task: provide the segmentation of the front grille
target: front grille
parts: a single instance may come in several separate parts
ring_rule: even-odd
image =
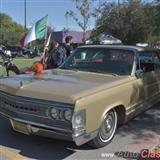
[[[47,108],[47,106],[45,106],[45,108],[40,106],[38,103],[39,102],[31,102],[24,99],[20,98],[17,96],[15,96],[8,94],[0,92],[0,107],[6,110],[8,110],[14,112],[21,112],[30,114],[39,115],[45,116],[45,111]]]
[[[62,108],[74,108],[69,104],[62,103],[56,102],[43,100],[31,98],[29,97],[24,97],[12,95],[8,93],[2,92],[0,92],[0,108],[5,109],[7,111],[17,112],[21,112],[27,114],[33,114],[39,116],[47,117],[47,112],[51,106]]]
[[[52,101],[45,100],[19,96],[14,95],[4,92],[0,91],[0,113],[1,113],[12,118],[16,118],[21,119],[26,121],[30,121],[35,123],[42,124],[49,126],[55,126],[57,127],[71,129],[72,127],[71,123],[69,123],[64,121],[60,121],[54,120],[48,117],[48,112],[50,108],[50,107],[55,106],[53,107],[58,107],[62,109],[67,108],[73,109],[74,108],[73,106],[69,104]]]
[[[14,109],[18,111],[23,111],[21,112],[25,111],[23,112],[28,111],[26,112],[30,111],[28,112],[34,112],[34,113],[38,112],[38,109],[35,107],[30,106],[32,107],[28,107],[24,105],[15,104],[10,102],[5,101],[2,103],[6,104],[4,106],[7,108],[12,110],[13,109]]]

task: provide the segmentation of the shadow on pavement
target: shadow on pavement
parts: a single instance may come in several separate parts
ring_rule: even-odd
[[[126,152],[124,148],[119,151],[114,153],[115,156],[121,158],[129,160],[128,159],[128,158],[140,160],[142,160],[140,153],[141,150],[144,149],[154,150],[157,145],[160,144],[160,104],[158,104],[156,105],[147,111],[139,115],[135,118],[120,128],[119,127],[118,132],[117,134],[121,137],[125,137],[129,135],[132,135],[132,139],[133,141],[128,147],[126,150]],[[141,148],[138,153],[135,151],[138,147]],[[146,160],[151,160],[150,158],[146,158]],[[153,158],[156,160],[158,160],[158,158]]]
[[[129,134],[132,134],[136,144],[137,142],[138,144],[139,139],[141,138],[146,141],[152,138],[156,138],[154,136],[160,135],[160,104],[158,104],[156,105],[147,111],[143,113],[142,113],[133,119],[123,126],[119,128],[118,133],[121,136],[125,136]],[[151,133],[152,131],[152,135]],[[136,141],[137,139],[138,141]]]

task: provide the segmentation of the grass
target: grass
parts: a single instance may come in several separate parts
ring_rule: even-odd
[[[18,68],[28,67],[32,65],[36,60],[34,59],[15,59],[13,62],[13,64],[17,65]]]
[[[14,64],[19,68],[29,67],[36,61],[38,60],[32,59],[27,59],[17,58],[19,59],[15,59],[11,62]],[[1,67],[0,68],[0,75],[4,74],[2,75],[6,76],[5,69]],[[14,76],[16,74],[10,71],[9,75],[10,73],[10,76]]]

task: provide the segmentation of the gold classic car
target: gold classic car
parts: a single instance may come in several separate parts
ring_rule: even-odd
[[[152,106],[160,100],[160,54],[159,50],[132,46],[114,45],[90,45],[77,48],[61,67],[57,69],[43,71],[42,75],[26,74],[8,78],[4,78],[0,80],[0,114],[9,119],[14,130],[30,135],[40,135],[54,138],[74,141],[78,146],[88,142],[92,146],[96,148],[102,147],[108,144],[114,137],[117,127],[132,118],[136,115]]]

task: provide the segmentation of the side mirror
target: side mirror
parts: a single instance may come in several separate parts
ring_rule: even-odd
[[[143,70],[139,69],[137,70],[136,70],[135,74],[137,78],[141,78],[143,75]]]

